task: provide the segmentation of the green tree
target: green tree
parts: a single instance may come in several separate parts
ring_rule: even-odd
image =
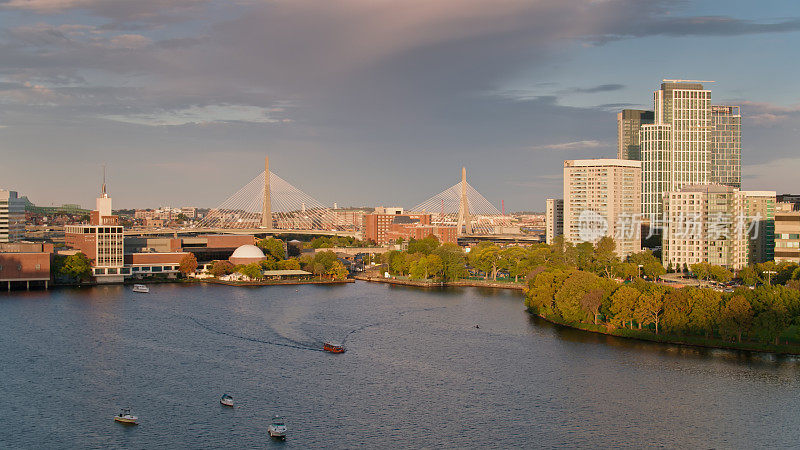
[[[596,272],[608,278],[612,277],[615,266],[619,263],[619,259],[616,254],[616,244],[613,238],[609,236],[604,236],[594,245],[594,264]]]
[[[664,296],[664,304],[663,327],[672,333],[677,334],[682,334],[687,332],[689,328],[689,316],[691,309],[689,290],[684,289],[669,289]]]
[[[441,279],[444,281],[456,281],[466,276],[466,257],[461,247],[456,244],[450,243],[445,243],[436,249],[433,254],[438,255],[442,262]]]
[[[753,311],[749,301],[743,295],[733,295],[725,304],[721,311],[719,323],[720,331],[720,335],[724,337],[736,337],[738,342],[741,342],[742,333],[748,331],[752,324],[753,316]]]
[[[285,243],[281,240],[272,237],[268,238],[262,239],[255,244],[267,255],[275,259],[274,260],[278,261],[282,260],[286,258],[286,251]]]
[[[646,326],[652,323],[655,327],[655,334],[659,333],[659,325],[661,321],[664,310],[664,297],[662,292],[654,291],[642,293],[637,300],[634,315],[639,323],[641,328],[642,325]]]
[[[633,329],[634,312],[640,292],[637,290],[628,286],[621,286],[613,293],[610,299],[611,301],[610,310],[613,315],[612,319],[612,323],[623,326],[628,322]]]
[[[85,254],[78,252],[65,258],[60,269],[62,275],[70,279],[74,279],[80,282],[86,281],[92,277],[92,264],[90,259]]]
[[[589,291],[599,288],[598,276],[590,272],[573,270],[565,280],[557,291],[554,296],[555,305],[559,313],[566,321],[574,323],[586,322],[588,318],[587,312],[582,307],[581,300]]]
[[[474,268],[479,270],[485,274],[485,278],[486,280],[490,275],[495,282],[500,258],[500,248],[492,243],[486,242],[481,242],[470,250],[468,257],[469,264]]]
[[[571,272],[554,268],[553,270],[546,270],[535,275],[533,279],[529,279],[529,287],[526,299],[526,305],[532,312],[547,317],[557,315],[559,311],[555,308],[554,301],[555,295]]]
[[[650,250],[645,250],[645,251],[629,255],[627,259],[628,262],[636,266],[638,275],[639,266],[641,265],[641,275],[655,280],[660,276],[666,273],[666,271],[660,260],[654,256]]]
[[[259,280],[263,278],[263,272],[260,264],[256,263],[250,263],[237,270],[240,273],[245,276],[246,276],[252,280]]]
[[[283,270],[300,270],[301,268],[300,262],[296,259],[292,258],[292,259],[283,260],[278,262],[278,269]]]
[[[411,239],[409,242],[407,251],[410,253],[421,253],[427,255],[431,254],[435,249],[439,247],[440,243],[437,237],[431,234],[427,237],[423,239],[419,240]]]
[[[756,270],[753,266],[748,266],[741,269],[737,274],[742,283],[748,286],[753,286],[759,282],[759,278],[758,274]]]
[[[190,273],[194,273],[198,266],[198,261],[193,253],[187,253],[181,260],[179,264],[179,270],[184,276]]]
[[[710,332],[716,329],[721,305],[721,296],[719,292],[710,289],[690,288],[686,288],[690,294],[690,299],[691,311],[689,314],[689,324],[692,329],[709,337]]]
[[[527,261],[528,252],[520,246],[512,246],[501,250],[499,256],[499,265],[500,269],[507,271],[509,275],[514,277],[516,283],[519,279],[519,276],[524,273],[528,267],[528,259]]]

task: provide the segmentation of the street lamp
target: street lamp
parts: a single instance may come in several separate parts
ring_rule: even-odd
[[[777,274],[777,272],[775,271],[769,270],[764,272],[764,273],[768,274],[768,285],[771,285],[771,275],[773,274]]]
[[[644,265],[640,264],[636,267],[638,267],[639,278],[642,278],[642,274],[641,274],[643,266]]]

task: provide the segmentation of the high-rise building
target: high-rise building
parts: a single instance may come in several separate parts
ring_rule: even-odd
[[[24,201],[20,199],[17,192],[8,190],[0,189],[0,243],[7,242],[12,242],[23,238],[25,229],[25,206]]]
[[[564,199],[551,199],[546,199],[546,243],[549,245],[553,243],[555,237],[563,234],[564,226]]]
[[[769,200],[770,192],[758,192],[740,191],[733,187],[714,184],[684,186],[681,190],[666,193],[664,200],[664,212],[663,261],[665,265],[678,269],[702,262],[723,266],[733,270],[741,269],[756,258],[766,258],[768,241],[759,240],[761,222],[755,222],[752,213],[769,212]],[[751,253],[755,248],[756,254],[751,257]]]
[[[700,82],[689,82],[681,80],[664,80],[659,91],[654,92],[655,115],[653,124],[642,125],[640,133],[642,154],[642,212],[645,218],[650,221],[652,227],[658,228],[662,219],[663,197],[666,192],[679,191],[684,185],[708,184],[710,180],[712,131],[711,112],[711,91],[705,89]]]
[[[125,276],[130,275],[130,268],[124,267],[124,234],[123,227],[119,224],[117,216],[112,215],[112,206],[111,199],[106,192],[106,187],[104,182],[101,195],[96,201],[96,209],[90,213],[90,224],[69,225],[65,226],[65,244],[69,247],[78,250],[86,255],[92,262],[93,274],[99,283],[123,282]]]
[[[714,105],[711,110],[712,114],[712,128],[711,173],[711,183],[725,185],[741,189],[741,115],[739,106],[718,106]]]
[[[741,191],[743,197],[743,213],[748,221],[748,228],[752,230],[749,236],[748,264],[750,265],[774,260],[775,239],[774,241],[776,191]]]
[[[640,131],[641,125],[648,124],[652,124],[654,120],[654,112],[652,111],[629,109],[625,109],[617,114],[618,136],[617,158],[629,160],[641,160],[641,154]]]
[[[568,160],[564,162],[563,196],[563,232],[566,241],[574,243],[587,242],[595,242],[603,236],[612,236],[616,242],[618,256],[623,257],[641,250],[641,239],[639,225],[641,189],[641,162],[618,159],[591,159],[589,160]]]
[[[775,243],[774,258],[776,262],[792,262],[800,264],[800,208],[800,204],[796,203],[777,203],[775,215],[775,233],[774,231]]]

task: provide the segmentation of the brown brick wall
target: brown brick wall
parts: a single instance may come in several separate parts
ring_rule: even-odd
[[[50,279],[50,267],[52,254],[42,252],[38,253],[0,253],[0,281],[18,281],[33,280]]]

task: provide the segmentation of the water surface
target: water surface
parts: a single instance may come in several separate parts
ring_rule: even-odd
[[[800,363],[792,358],[637,342],[556,327],[524,313],[520,292],[465,288],[434,291],[359,282],[351,285],[248,288],[208,285],[152,285],[150,294],[137,294],[122,286],[0,294],[0,448],[311,447],[347,448],[426,447],[468,448],[553,447],[794,447],[800,437],[800,401],[798,395]],[[286,442],[272,442],[265,432],[273,414],[284,415],[290,432]],[[126,427],[111,420],[120,407],[131,407],[140,418],[140,426]],[[344,341],[348,351],[340,356],[319,351],[325,340]],[[235,397],[236,409],[221,407],[217,401],[225,391]]]

